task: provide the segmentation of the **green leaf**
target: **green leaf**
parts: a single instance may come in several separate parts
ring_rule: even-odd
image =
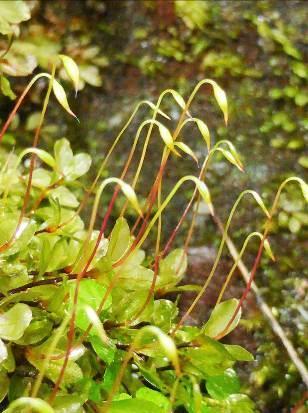
[[[18,399],[13,401],[9,406],[3,413],[12,413],[18,411],[17,408],[24,407],[24,408],[28,408],[37,412],[42,413],[55,413],[53,408],[45,401],[41,399],[37,398],[27,397],[21,397]]]
[[[225,157],[230,163],[234,165],[241,171],[243,170],[241,163],[239,163],[237,158],[235,158],[231,152],[231,151],[220,148],[217,149],[225,156]]]
[[[90,168],[91,164],[92,163],[91,158],[88,154],[84,153],[80,153],[74,156],[74,160],[72,168],[73,169],[70,173],[66,174],[67,176],[70,180],[74,180],[87,173]]]
[[[16,365],[16,364],[12,348],[11,343],[6,346],[7,352],[7,358],[3,361],[2,366],[8,373],[11,373],[15,371]]]
[[[40,168],[36,168],[33,172],[32,179],[32,185],[39,188],[43,189],[48,187],[51,183],[52,177],[50,172],[44,169]]]
[[[159,268],[159,275],[157,281],[156,288],[169,288],[174,286],[180,282],[187,268],[187,257],[183,249],[176,249],[170,253],[170,254],[160,261]]]
[[[63,238],[57,238],[56,242],[53,246],[52,250],[49,250],[50,245],[44,252],[44,246],[46,243],[42,243],[42,252],[40,264],[40,268],[42,273],[46,271],[51,272],[65,267],[72,263],[68,261],[70,251],[69,251],[67,239]],[[46,266],[44,266],[47,265],[47,269]]]
[[[118,351],[116,354],[115,360],[108,366],[107,367],[104,373],[103,381],[102,384],[102,388],[106,391],[110,391],[117,376],[121,365]]]
[[[32,317],[32,312],[29,306],[23,303],[19,303],[14,305],[11,309],[4,313],[0,315],[0,336],[2,339],[14,341],[20,339],[29,325],[31,321]]]
[[[72,352],[69,358],[61,386],[63,389],[76,383],[84,377],[81,369],[74,359],[81,357],[85,350],[81,345],[78,351]],[[56,359],[51,359],[48,364],[45,372],[45,376],[54,383],[56,382],[63,366],[65,353],[67,344],[67,340],[63,337],[61,339],[53,353]],[[27,347],[26,356],[27,360],[38,370],[41,371],[44,365],[45,361],[44,357],[54,337],[55,331],[44,343],[38,346]]]
[[[145,255],[143,251],[135,250],[125,260],[123,264],[114,269],[115,273],[117,275],[121,288],[129,290],[127,291],[136,290],[148,290],[150,287],[153,279],[154,273],[152,270],[141,265],[140,265],[144,259]]]
[[[74,208],[78,207],[79,203],[76,197],[69,189],[64,186],[60,186],[60,187],[54,189],[49,192],[49,196],[53,198],[53,199],[57,199],[60,205],[69,208]]]
[[[27,131],[31,131],[35,130],[38,126],[40,122],[41,114],[38,110],[37,112],[32,112],[27,118],[26,125],[25,127]]]
[[[107,255],[111,260],[113,262],[118,261],[125,253],[128,249],[130,245],[130,230],[126,220],[122,217],[118,218],[114,227],[111,233],[110,240],[108,248]]]
[[[83,405],[85,401],[84,398],[79,395],[75,394],[72,394],[68,395],[60,395],[55,398],[53,405],[54,413],[82,413],[84,412]]]
[[[4,95],[8,97],[12,100],[13,100],[17,97],[16,96],[11,88],[9,80],[5,77],[4,76],[0,76],[0,87],[3,94]]]
[[[37,224],[32,220],[25,218],[22,221],[16,233],[15,232],[17,224],[17,216],[12,214],[7,214],[1,223],[0,240],[2,244],[10,240],[11,237],[15,234],[15,241],[10,248],[3,252],[1,255],[2,258],[14,255],[18,252],[25,250],[32,239],[34,235],[37,228]]]
[[[174,148],[174,144],[172,136],[169,130],[169,129],[159,122],[157,122],[160,134],[161,137],[168,148],[171,151],[177,155],[179,155],[177,151]]]
[[[157,339],[159,343],[161,348],[167,357],[172,363],[178,376],[180,373],[179,357],[178,356],[177,348],[173,339],[156,326],[145,326],[139,332],[141,338],[145,334],[149,334],[154,335]]]
[[[88,318],[84,310],[84,306],[87,305],[91,307],[96,311],[98,308],[106,291],[105,287],[94,280],[90,279],[81,280],[79,290],[77,307],[76,316],[76,326],[85,331],[88,327],[90,323]],[[74,298],[75,290],[75,283],[71,283],[69,288],[70,296],[70,308],[72,308]],[[111,304],[111,297],[109,296],[104,306],[103,311],[108,309]],[[95,331],[91,333],[95,335]]]
[[[7,375],[4,371],[0,371],[0,403],[5,398],[8,392],[9,388],[10,381]]]
[[[112,341],[111,341],[107,344],[103,342],[102,341],[99,337],[95,335],[91,335],[89,339],[90,342],[95,352],[107,365],[111,364],[114,360],[116,351],[116,348]]]
[[[146,413],[163,413],[166,411],[161,409],[156,404],[152,402],[147,400],[135,399],[127,399],[125,400],[121,400],[112,402],[109,410],[110,412],[111,413],[135,413],[139,412]]]
[[[224,331],[232,317],[238,305],[239,300],[235,299],[232,299],[222,302],[216,306],[212,312],[210,317],[206,324],[203,327],[203,332],[210,337],[215,337],[219,335]],[[228,329],[229,330],[223,334],[225,335],[229,334],[237,325],[240,319],[241,315],[241,309],[237,315]]]
[[[148,295],[148,290],[131,291],[128,293],[123,293],[123,289],[118,288],[114,290],[112,295],[113,299],[113,307],[112,314],[114,318],[117,322],[124,322],[132,318],[140,311],[143,306]],[[153,300],[151,300],[149,304],[138,318],[139,319],[134,320],[134,324],[137,324],[142,321],[148,321],[151,317],[153,309]]]
[[[73,160],[73,152],[71,148],[71,146],[69,142],[66,138],[63,138],[56,141],[54,147],[54,151],[57,168],[65,175],[66,169],[72,162]]]
[[[26,329],[23,335],[20,339],[15,341],[19,345],[28,345],[37,343],[41,341],[46,337],[50,336],[52,330],[53,324],[48,317],[48,313],[42,310],[33,307],[32,314],[32,320],[30,324]]]
[[[234,360],[239,361],[253,361],[254,359],[253,355],[248,351],[242,347],[238,345],[230,345],[224,344],[225,349],[229,352],[234,359]]]
[[[232,367],[234,360],[230,353],[227,351],[221,343],[206,336],[198,337],[198,341],[200,342],[201,346],[197,348],[189,348],[180,350],[180,355],[183,355],[182,360],[182,369],[188,373],[196,374],[206,379],[210,376],[215,376],[223,374],[226,369]]]
[[[154,301],[154,307],[152,315],[153,324],[161,329],[166,332],[170,331],[173,322],[178,314],[178,309],[175,303],[171,301],[163,299],[159,299]]]
[[[231,395],[227,398],[228,406],[230,406],[230,413],[253,413],[255,412],[254,403],[250,400],[248,396],[241,394],[235,394]]]
[[[236,393],[240,392],[240,383],[238,378],[235,372],[231,369],[227,369],[223,375],[209,377],[206,382],[206,388],[210,396],[215,399],[222,400],[226,398],[230,395]]]
[[[142,387],[137,390],[136,394],[136,398],[139,399],[146,400],[154,403],[160,408],[162,412],[168,413],[170,410],[170,402],[168,398],[166,397],[160,392],[150,389],[146,387]]]
[[[85,153],[81,153],[74,156],[69,142],[66,138],[62,138],[55,143],[54,148],[55,157],[57,168],[64,176],[67,181],[73,181],[77,179],[88,171],[91,165],[91,157]]]

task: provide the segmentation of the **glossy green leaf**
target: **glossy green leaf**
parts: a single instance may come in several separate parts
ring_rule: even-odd
[[[159,274],[157,282],[157,288],[167,288],[175,286],[183,277],[186,271],[187,267],[187,257],[183,249],[177,249],[169,253],[165,258],[160,261],[159,268]]]
[[[15,342],[20,345],[29,345],[41,342],[44,338],[49,337],[52,331],[53,323],[48,317],[48,313],[42,310],[33,307],[32,312],[32,320],[31,322],[24,332],[23,336]]]
[[[118,374],[120,367],[120,361],[119,357],[116,357],[115,356],[115,360],[105,369],[102,385],[103,389],[109,392],[112,388],[114,382]],[[120,354],[116,353],[117,356]]]
[[[3,257],[8,257],[13,255],[20,251],[24,251],[33,238],[34,235],[37,228],[37,224],[32,220],[28,218],[24,218],[16,231],[17,223],[17,216],[13,216],[12,214],[8,214],[5,218],[1,223],[1,227],[0,236],[1,244],[6,242],[10,240],[15,233],[15,241],[10,248],[4,251],[1,255]]]
[[[83,374],[81,369],[78,364],[74,360],[79,357],[85,352],[84,348],[79,348],[72,352],[68,361],[63,380],[61,386],[63,389],[76,383],[83,378]],[[40,371],[43,369],[44,361],[44,356],[47,352],[51,342],[54,336],[52,336],[42,344],[38,346],[28,347],[26,354],[27,359],[36,369]],[[50,360],[48,364],[45,372],[45,376],[54,383],[57,381],[63,365],[65,353],[65,345],[63,345],[61,349],[57,349],[54,351],[55,359]],[[66,342],[63,340],[64,344]]]
[[[91,335],[89,339],[90,342],[95,352],[100,358],[102,360],[107,364],[111,364],[114,360],[116,351],[116,348],[112,341],[110,341],[107,343],[102,342],[102,341],[99,337],[95,335]]]
[[[206,388],[209,394],[215,399],[222,400],[226,399],[229,395],[238,393],[240,390],[240,383],[238,378],[235,372],[231,369],[227,369],[223,375],[209,377],[206,382]]]
[[[20,339],[29,325],[31,321],[32,317],[32,312],[29,306],[22,303],[15,304],[11,309],[10,308],[7,312],[0,314],[0,337],[3,339],[12,341]]]
[[[178,354],[176,346],[174,341],[172,338],[157,327],[153,326],[147,326],[140,330],[140,332],[145,333],[149,333],[155,336],[157,339],[162,349],[167,357],[172,363],[173,364],[177,374],[180,374],[180,367]]]
[[[111,413],[131,413],[135,412],[150,413],[156,412],[157,413],[164,413],[165,411],[159,408],[156,404],[152,402],[147,400],[135,399],[128,399],[124,400],[121,400],[112,402],[109,410],[110,412]]]
[[[49,196],[57,200],[61,206],[69,208],[74,208],[78,207],[79,203],[76,197],[69,189],[64,186],[61,186],[54,189],[49,192]]]
[[[100,305],[106,291],[105,287],[94,280],[90,279],[83,279],[80,283],[76,315],[76,326],[85,331],[88,327],[90,323],[87,315],[85,311],[85,305],[92,307],[96,311]],[[70,307],[72,307],[75,291],[75,283],[71,283],[69,288],[70,294]],[[111,304],[111,299],[110,295],[103,309],[104,310],[109,308]],[[97,334],[92,331],[92,334]]]
[[[180,350],[180,354],[184,356],[182,365],[182,369],[187,373],[195,374],[201,378],[207,379],[210,376],[215,376],[223,374],[226,369],[232,367],[234,363],[234,359],[221,343],[208,337],[204,336],[205,337],[198,337],[198,341],[200,342],[200,347],[195,347],[183,349]]]
[[[136,399],[146,400],[151,402],[158,406],[161,410],[162,412],[169,413],[170,409],[170,402],[167,397],[166,397],[161,393],[157,391],[150,389],[146,387],[142,387],[137,390],[136,395]]]
[[[169,300],[163,299],[158,299],[154,301],[154,305],[152,317],[153,323],[155,325],[161,329],[166,332],[170,331],[173,322],[178,314],[178,309],[175,303]]]
[[[21,397],[18,399],[13,401],[9,406],[3,413],[12,413],[18,411],[17,408],[19,409],[22,407],[26,408],[30,408],[34,411],[40,413],[55,413],[54,409],[50,406],[50,404],[43,400],[38,398],[26,397]]]
[[[209,319],[203,327],[203,332],[210,337],[215,337],[221,334],[225,329],[232,318],[238,305],[239,301],[236,299],[232,299],[219,303],[213,310]],[[224,334],[225,336],[232,331],[237,325],[241,317],[241,310],[240,310],[228,329]]]
[[[148,295],[148,290],[143,290],[131,291],[128,293],[123,293],[122,289],[119,288],[114,290],[113,295],[113,309],[112,313],[114,318],[117,322],[125,322],[132,319],[143,307]],[[151,317],[153,309],[153,300],[151,299],[148,305],[145,309],[135,321],[134,319],[134,324],[137,324],[143,321],[148,321]]]
[[[225,349],[229,352],[234,359],[234,360],[241,361],[253,361],[254,359],[253,355],[248,351],[242,347],[238,345],[230,345],[224,344]]]
[[[118,218],[114,227],[111,233],[110,240],[107,252],[107,256],[114,262],[118,261],[126,252],[130,245],[130,229],[124,217]]]
[[[61,394],[63,395],[58,395],[55,399],[53,405],[54,413],[82,413],[84,412],[83,405],[85,401],[85,398],[78,394],[71,394],[67,395],[65,394]]]
[[[65,174],[67,166],[71,164],[73,160],[73,152],[71,148],[71,146],[69,142],[66,138],[62,138],[62,139],[57,140],[54,145],[54,152],[55,156],[56,164],[59,170]]]
[[[54,148],[55,157],[57,169],[64,175],[65,179],[69,181],[73,181],[77,179],[81,176],[88,172],[91,165],[91,158],[88,154],[82,153],[74,155],[68,140],[64,138],[56,141]]]

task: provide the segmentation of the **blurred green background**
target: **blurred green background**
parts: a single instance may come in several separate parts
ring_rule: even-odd
[[[208,183],[219,215],[224,219],[241,190],[248,187],[259,191],[269,206],[280,182],[291,174],[307,178],[308,157],[307,152],[307,76],[307,3],[303,1],[265,1],[133,0],[56,0],[52,1],[27,1],[32,18],[20,25],[20,33],[4,58],[0,60],[0,70],[11,82],[12,92],[2,86],[2,92],[10,96],[0,95],[1,120],[5,119],[13,106],[13,94],[19,95],[32,75],[41,69],[48,70],[50,56],[61,52],[73,57],[80,67],[83,88],[75,100],[73,90],[69,97],[70,105],[80,120],[80,125],[66,115],[52,99],[42,133],[42,146],[50,149],[55,139],[67,136],[75,149],[85,149],[93,156],[95,165],[99,165],[112,141],[140,99],[155,101],[162,90],[173,87],[186,97],[198,81],[206,77],[216,80],[227,92],[230,109],[230,122],[226,129],[208,88],[202,89],[191,110],[192,114],[201,118],[208,124],[214,141],[225,138],[235,143],[245,165],[245,173],[241,174],[218,157],[210,171]],[[277,260],[274,265],[264,258],[256,280],[266,300],[302,359],[307,359],[307,327],[308,309],[305,303],[308,288],[306,259],[308,215],[298,189],[291,185],[281,198],[279,214],[273,225],[273,234],[270,238]],[[248,303],[238,340],[245,340],[256,356],[256,362],[241,367],[244,386],[262,412],[287,412],[304,396],[304,385],[281,344],[271,331],[252,298]],[[41,106],[44,82],[38,82],[4,139],[7,148],[28,146],[31,142]],[[260,213],[249,205],[240,210],[235,219],[231,235],[239,247],[247,234],[262,227]],[[199,215],[193,246],[207,245],[214,249],[220,239],[207,214]],[[122,146],[109,167],[114,175],[122,165],[139,121],[149,116],[144,111],[132,125]],[[183,210],[191,192],[189,188],[177,197],[164,222],[165,239],[177,221],[179,210]],[[150,147],[151,152],[142,177],[143,182],[151,183],[158,165],[162,147],[158,138]],[[180,173],[197,173],[190,160],[182,160],[180,165],[173,161],[167,172],[167,181],[174,182]],[[202,160],[204,149],[194,129],[186,129],[184,139]],[[243,283],[237,279],[231,293],[239,297],[243,289]],[[165,108],[175,119],[179,109],[168,100]],[[254,244],[244,262],[251,264],[257,248]],[[0,49],[6,50],[6,38],[0,38]],[[226,254],[226,266],[231,264]]]

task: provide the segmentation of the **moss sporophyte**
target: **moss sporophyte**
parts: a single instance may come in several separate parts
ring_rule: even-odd
[[[272,220],[278,209],[280,196],[286,185],[298,184],[307,202],[307,184],[299,177],[289,177],[279,186],[273,205],[269,209],[256,191],[248,189],[239,194],[222,229],[222,236],[212,268],[201,286],[183,284],[183,279],[187,269],[187,252],[194,230],[198,206],[203,202],[216,223],[218,218],[214,206],[208,172],[217,153],[241,174],[244,170],[241,158],[232,142],[226,139],[213,143],[209,128],[203,120],[192,116],[194,99],[203,85],[209,85],[226,124],[228,120],[228,107],[226,94],[216,82],[210,79],[200,80],[186,101],[177,91],[170,89],[163,91],[156,102],[144,101],[138,104],[112,144],[90,186],[85,186],[84,178],[91,166],[91,157],[85,153],[74,154],[68,140],[64,138],[55,141],[52,154],[39,148],[42,126],[52,93],[67,113],[75,117],[70,108],[64,87],[55,79],[62,64],[76,91],[79,80],[78,66],[69,56],[61,55],[53,59],[51,73],[42,73],[35,76],[18,99],[0,133],[2,139],[27,95],[38,79],[46,79],[47,89],[32,146],[22,151],[0,153],[0,271],[1,275],[0,352],[0,396],[4,411],[75,412],[171,412],[181,408],[188,412],[254,412],[254,403],[243,393],[234,367],[237,361],[253,361],[253,355],[239,345],[223,344],[222,339],[237,327],[241,317],[242,306],[252,285],[263,251],[274,260],[269,240]],[[208,287],[214,278],[225,247],[230,240],[230,229],[234,215],[249,197],[265,218],[264,232],[254,231],[248,235],[234,264],[226,276],[208,320],[201,326],[190,325],[189,316],[208,291]],[[223,301],[223,296],[248,244],[258,238],[260,243],[247,285],[239,299],[233,298]],[[159,163],[145,197],[139,200],[138,189],[150,143],[156,132],[161,139],[162,149]],[[193,188],[190,200],[167,239],[162,236],[164,212],[175,197],[189,184]],[[168,193],[164,191],[165,173],[172,157],[187,157],[197,164],[197,174],[181,176]],[[131,140],[131,148],[119,176],[102,177],[104,172],[112,169],[111,160],[124,137]],[[183,138],[187,129],[195,124],[204,146],[204,158],[200,159]],[[151,111],[151,117],[141,122],[133,137],[127,132],[142,106]],[[171,97],[180,110],[179,119],[172,119],[161,107],[166,96]],[[188,291],[196,293],[187,311],[180,312],[177,297]],[[184,222],[189,220],[183,248],[172,249],[172,245]],[[88,219],[81,218],[90,204],[92,209]],[[115,225],[109,230],[117,210]],[[136,164],[132,161],[138,154],[139,158]],[[175,129],[169,127],[176,121]],[[120,202],[120,210],[114,208]]]

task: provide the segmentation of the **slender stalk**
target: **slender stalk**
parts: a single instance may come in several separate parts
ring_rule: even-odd
[[[226,327],[215,339],[220,339],[228,330],[230,326],[236,317],[243,304],[249,293],[259,265],[260,263],[265,240],[271,228],[272,219],[274,215],[277,210],[280,197],[282,191],[286,185],[290,182],[295,181],[300,185],[304,196],[307,200],[307,186],[301,178],[295,177],[291,177],[284,180],[279,187],[272,205],[267,222],[265,223],[265,227],[258,251],[250,275],[247,285],[240,299],[236,309],[233,315],[229,321]]]
[[[221,301],[225,291],[230,282],[233,275],[235,271],[238,266],[239,262],[242,258],[245,251],[250,240],[254,237],[259,237],[261,240],[263,236],[258,232],[253,232],[247,236],[237,257],[232,267],[229,272],[223,285],[221,289],[215,305],[215,306],[219,304]]]
[[[7,250],[14,242],[16,240],[19,229],[26,212],[27,207],[30,199],[30,194],[32,183],[33,174],[35,166],[36,158],[37,157],[35,153],[32,153],[30,163],[29,176],[27,184],[26,191],[23,201],[23,203],[15,231],[11,237],[7,242],[0,246],[0,252]],[[40,132],[42,127],[46,112],[49,101],[50,96],[52,89],[53,81],[56,69],[54,63],[52,67],[52,72],[51,76],[48,74],[43,73],[38,75],[29,83],[28,87],[32,85],[38,78],[44,76],[49,78],[49,83],[48,87],[44,101],[42,110],[40,116],[39,122],[35,134],[32,147],[37,148],[40,136]],[[3,130],[6,131],[5,127],[8,122],[8,120],[1,131],[0,138],[1,140]],[[17,105],[11,114],[15,112],[14,111],[17,106],[18,110],[18,106]]]
[[[2,128],[0,132],[0,144],[2,140],[5,133],[12,121],[15,116],[25,97],[28,93],[31,88],[38,79],[47,75],[44,73],[40,73],[33,78],[26,87],[19,98],[18,99],[14,107],[5,123]]]
[[[278,336],[286,350],[290,358],[296,367],[303,381],[308,388],[308,372],[306,366],[300,358],[295,349],[293,345],[287,337],[283,329],[277,320],[274,316],[270,308],[265,301],[262,296],[261,292],[254,281],[252,281],[251,288],[255,295],[260,309],[269,323],[274,333]],[[228,236],[226,240],[227,245],[229,250],[241,273],[246,283],[248,283],[250,279],[250,274],[247,268],[240,257],[240,255],[230,237]],[[219,218],[215,215],[214,219],[221,233],[223,233],[224,229],[223,225]]]
[[[59,341],[63,335],[70,318],[70,314],[67,314],[60,325],[56,332],[52,341],[49,347],[45,357],[44,362],[40,371],[33,385],[31,393],[31,397],[36,397],[37,395],[50,361],[53,353]]]
[[[229,228],[233,217],[236,210],[239,204],[244,196],[249,194],[255,197],[256,192],[249,190],[244,190],[239,196],[235,202],[232,208],[228,218],[220,244],[216,257],[215,261],[209,275],[204,284],[202,288],[188,309],[185,313],[172,331],[172,335],[174,336],[175,332],[182,326],[184,322],[193,310],[200,299],[204,294],[215,273],[221,257],[228,233]]]

